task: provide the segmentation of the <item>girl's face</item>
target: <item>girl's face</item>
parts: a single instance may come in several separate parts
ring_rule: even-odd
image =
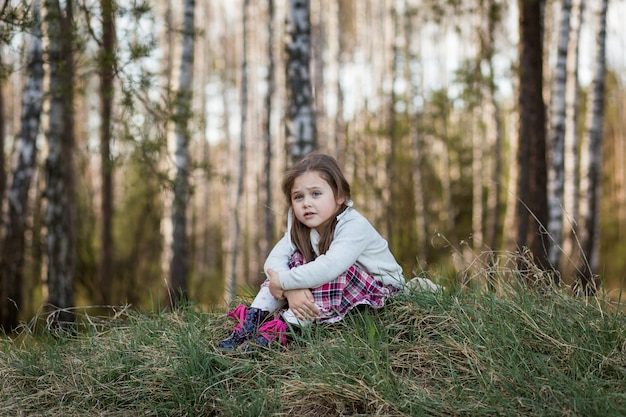
[[[336,214],[341,206],[345,202],[345,197],[335,197],[332,189],[325,179],[323,179],[317,171],[307,171],[296,178],[291,190],[291,204],[295,215],[298,220],[309,228],[315,228],[320,234]]]

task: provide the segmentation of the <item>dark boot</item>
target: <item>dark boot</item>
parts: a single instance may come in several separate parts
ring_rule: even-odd
[[[219,342],[218,347],[225,350],[232,350],[253,336],[261,325],[269,313],[270,312],[254,308],[248,308],[243,305],[239,305],[236,309],[228,313],[228,316],[236,319],[238,323],[233,329],[231,335],[226,339]]]
[[[300,327],[286,323],[281,317],[279,317],[265,323],[259,327],[257,335],[254,339],[254,344],[263,347],[268,347],[273,340],[279,342],[282,346],[286,346],[290,342],[293,335],[300,335]]]

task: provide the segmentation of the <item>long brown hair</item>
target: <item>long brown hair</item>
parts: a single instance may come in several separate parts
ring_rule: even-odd
[[[345,202],[334,216],[331,222],[320,237],[319,246],[319,250],[320,254],[324,254],[329,248],[334,236],[334,232],[337,222],[337,216],[347,208],[346,204],[351,198],[350,186],[343,174],[336,160],[332,157],[328,155],[319,153],[311,153],[300,160],[288,171],[283,180],[282,185],[282,190],[286,198],[288,205],[291,206],[291,193],[295,180],[300,176],[309,171],[316,171],[327,182],[333,191],[335,199],[341,197],[345,198]],[[303,224],[298,220],[294,216],[291,231],[291,238],[297,248],[303,256],[306,262],[308,262],[316,258],[310,239],[310,228]]]

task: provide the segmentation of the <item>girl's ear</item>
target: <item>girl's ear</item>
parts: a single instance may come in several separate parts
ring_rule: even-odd
[[[336,198],[336,203],[337,205],[341,205],[346,201],[346,197],[342,195],[341,195]]]

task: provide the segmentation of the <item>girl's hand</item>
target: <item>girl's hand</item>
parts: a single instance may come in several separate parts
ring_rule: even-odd
[[[281,300],[285,299],[284,292],[280,284],[279,277],[278,273],[271,269],[268,269],[269,281],[269,288],[271,295],[277,300]]]
[[[291,290],[284,291],[284,295],[287,299],[289,307],[297,318],[300,320],[308,320],[316,318],[319,316],[319,311],[317,307],[314,303],[314,297],[309,289],[297,289]]]

